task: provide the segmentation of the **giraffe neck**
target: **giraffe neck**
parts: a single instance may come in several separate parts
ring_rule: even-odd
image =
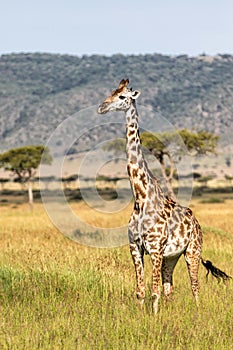
[[[155,179],[149,169],[146,161],[143,154],[141,142],[139,134],[138,119],[138,115],[136,107],[135,102],[132,102],[131,106],[126,113],[126,120],[127,124],[126,131],[126,144],[127,164],[127,168],[129,176],[135,199],[137,201],[143,202],[146,198],[149,190],[155,183]]]

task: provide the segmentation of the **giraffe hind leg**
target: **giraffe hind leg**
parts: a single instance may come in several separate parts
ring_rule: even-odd
[[[162,281],[165,299],[166,304],[167,303],[171,297],[173,290],[173,272],[176,265],[180,257],[180,255],[175,257],[170,258],[164,257],[163,259],[161,273],[162,271]]]
[[[194,252],[193,252],[188,249],[187,249],[185,253],[184,253],[186,261],[190,279],[191,285],[191,289],[196,302],[197,307],[198,305],[199,288],[198,273],[201,256],[201,252],[198,251]]]

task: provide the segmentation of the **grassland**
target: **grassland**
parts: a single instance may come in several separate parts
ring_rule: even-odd
[[[21,204],[17,206],[10,204],[0,206],[0,304],[1,315],[0,334],[0,348],[13,350],[56,349],[72,350],[105,349],[176,349],[227,350],[232,349],[232,316],[233,312],[232,299],[232,281],[227,287],[210,278],[206,284],[204,268],[200,268],[201,291],[200,296],[200,308],[197,313],[191,293],[184,259],[181,258],[176,268],[174,278],[175,290],[173,300],[165,307],[161,299],[159,315],[154,316],[151,309],[150,292],[151,269],[149,257],[145,260],[147,293],[144,313],[140,312],[136,306],[134,269],[127,246],[113,249],[95,249],[79,245],[61,235],[48,219],[42,205],[37,203],[32,214],[26,205]],[[192,201],[192,208],[204,229],[204,237],[203,256],[211,260],[229,274],[233,276],[232,259],[233,227],[233,200],[227,199],[220,203],[202,203],[198,200]],[[82,203],[76,203],[73,209],[83,211],[83,217],[88,216]],[[99,217],[92,216],[93,220],[106,223]],[[119,216],[116,220],[126,220]]]

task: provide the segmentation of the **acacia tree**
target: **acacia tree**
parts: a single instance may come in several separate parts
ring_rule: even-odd
[[[219,137],[207,131],[203,130],[197,132],[193,132],[186,129],[182,129],[175,132],[151,133],[147,132],[143,132],[141,136],[142,141],[142,145],[146,147],[156,158],[159,162],[161,167],[162,174],[166,182],[168,193],[173,199],[176,199],[172,184],[176,168],[175,164],[176,165],[187,150],[189,154],[193,156],[197,156],[204,155],[212,153],[216,153],[217,144]],[[178,134],[183,141],[183,145],[177,138]],[[171,147],[172,143],[174,144],[174,147]],[[171,150],[173,148],[173,153]]]
[[[169,196],[176,199],[172,184],[176,168],[176,164],[181,158],[185,151],[194,156],[207,154],[210,153],[216,153],[217,144],[219,137],[211,133],[204,130],[197,132],[193,132],[186,129],[182,129],[175,132],[164,132],[158,133],[142,132],[141,135],[142,146],[153,155],[160,163],[162,174],[165,180]],[[121,139],[116,142],[112,141],[105,145],[104,149],[109,151],[113,150],[119,153],[119,149],[124,150],[125,148],[125,140]],[[182,138],[183,142],[180,142]],[[173,157],[175,153],[176,157]]]
[[[4,168],[7,171],[9,171],[20,180],[20,182],[27,184],[29,205],[32,211],[33,208],[33,201],[32,180],[36,173],[40,163],[47,164],[51,164],[52,160],[50,153],[48,148],[42,145],[38,145],[34,146],[32,145],[30,146],[25,146],[8,150],[0,155],[0,167]]]

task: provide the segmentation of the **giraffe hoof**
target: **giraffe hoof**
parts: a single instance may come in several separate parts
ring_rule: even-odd
[[[144,299],[140,298],[140,300],[138,297],[138,305],[140,310],[143,310],[144,308]]]

